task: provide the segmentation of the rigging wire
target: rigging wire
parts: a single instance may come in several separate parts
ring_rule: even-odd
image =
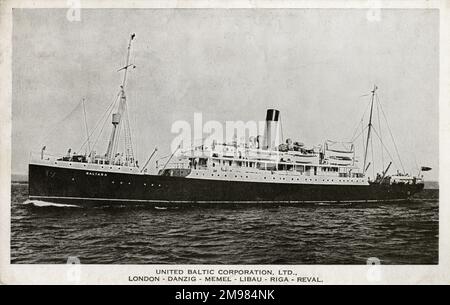
[[[84,120],[86,132],[87,138],[87,142],[89,154],[90,154],[91,150],[90,143],[89,131],[88,126],[86,113],[85,104],[85,100],[83,97],[82,103],[83,101],[83,106]]]
[[[377,94],[375,94],[377,103],[379,104],[387,126],[396,151],[397,156],[399,160],[403,173],[405,173],[404,167],[401,159],[400,156],[396,143],[391,130],[386,116],[380,101]]]
[[[372,169],[373,177],[375,177],[375,162],[373,148],[373,137],[371,137],[370,141],[371,149],[372,165]],[[372,127],[373,129],[373,126]]]
[[[394,164],[394,166],[398,168],[398,164],[395,161],[395,160],[390,153],[388,149],[384,144],[384,143],[380,137],[380,136],[376,130],[377,129],[373,128],[374,131],[377,136],[380,140],[380,142],[386,151],[389,157],[392,161]]]
[[[157,160],[157,161],[167,158],[171,156],[171,154],[170,154],[163,156],[158,159]]]
[[[368,127],[369,126],[365,126],[365,128],[361,123],[362,127],[361,125],[362,128],[360,132],[351,140],[353,141],[347,142],[343,142],[346,143],[352,143],[353,145],[354,141],[355,141],[363,134]],[[363,139],[364,141],[364,138]]]
[[[82,100],[75,105],[65,117],[50,125],[49,132],[43,135],[42,136],[40,141],[39,139],[39,143],[45,143],[50,137],[54,131],[59,129],[57,125],[58,125],[67,120],[75,113],[82,104]],[[81,150],[82,149],[78,150],[81,151]]]
[[[117,155],[117,151],[118,151],[120,135],[123,128],[123,124],[119,124],[116,132],[115,139],[118,139],[114,141],[112,151],[113,152],[116,154],[114,155],[111,154],[111,157],[115,157]]]
[[[115,154],[116,156],[118,153],[120,142],[120,135],[124,128],[123,124],[119,124],[119,128],[117,129],[117,133],[115,138],[118,139],[114,141],[114,145],[112,150]],[[112,157],[114,157],[113,155]]]
[[[133,123],[130,127],[131,133],[130,131],[130,136],[131,134],[135,134],[137,139],[139,139],[139,134],[140,136],[139,130],[137,127],[137,112],[133,111],[131,111],[132,107],[130,107],[130,111],[133,115],[132,122]],[[134,143],[133,158],[136,161],[138,158],[139,153],[138,148],[139,141],[137,140]],[[137,97],[137,90],[132,90],[133,99],[135,103],[139,100]],[[136,63],[136,53],[138,52],[133,52],[132,55],[132,61],[134,66],[132,67],[135,67],[134,63]],[[129,106],[133,106],[132,104]],[[133,150],[133,145],[132,148]]]
[[[114,107],[111,107],[111,109],[109,111],[105,116],[103,120],[103,123],[99,133],[97,136],[97,137],[94,143],[94,148],[95,146],[100,138],[100,137],[102,134],[104,127],[106,126],[107,118],[111,116],[112,112],[114,109]]]
[[[131,158],[134,159],[134,155],[132,143],[132,137],[130,124],[128,107],[128,103],[126,103],[125,108],[126,123],[124,127],[125,127],[125,141],[126,145],[125,148],[127,155],[130,154]]]
[[[354,138],[354,136],[358,130],[359,128],[359,124],[364,122],[364,118],[367,112],[370,107],[369,108],[370,104],[371,103],[367,103],[367,105],[365,109],[361,118],[360,122],[357,122],[355,127],[354,130],[353,134],[352,139]],[[349,141],[351,142],[355,141],[354,140]]]
[[[366,128],[368,128],[368,127],[367,125],[364,129],[364,125],[362,120],[361,122],[361,126],[362,142],[362,148],[364,151],[365,142],[365,138],[364,133]],[[363,170],[365,170],[364,168]]]
[[[110,112],[110,108],[116,103],[118,97],[119,97],[120,91],[118,95],[114,97],[114,99],[111,104],[110,104],[97,122],[95,126],[89,136],[89,138],[93,138],[92,137],[100,123],[105,119],[105,114],[107,118],[108,116],[106,115]],[[87,143],[87,139],[82,145],[80,149],[81,150]],[[95,141],[93,146],[91,147],[94,148],[95,146],[96,141]]]
[[[281,130],[281,143],[284,143],[283,129],[282,122],[281,113],[279,113],[280,128]]]
[[[134,143],[134,153],[135,155],[134,157],[137,161],[138,159],[140,146],[139,148],[140,131],[139,128],[135,128],[138,126],[137,123],[137,112],[130,112],[133,113],[132,120],[132,126],[131,124],[132,130],[132,134],[135,134],[135,138],[136,140]],[[134,92],[133,97],[134,95],[134,101],[138,101],[140,99],[136,98],[136,94],[134,90],[133,93]]]
[[[382,144],[382,131],[380,121],[380,116],[379,105],[377,101],[376,105],[377,109],[377,116],[378,126],[380,129],[380,139],[381,155],[381,159],[382,163],[381,165],[383,172],[384,170],[384,166],[385,162],[384,161],[384,157],[383,148],[381,142]]]

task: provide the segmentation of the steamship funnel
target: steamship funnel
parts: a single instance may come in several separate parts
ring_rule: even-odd
[[[280,111],[275,109],[268,109],[266,113],[266,122],[265,131],[264,144],[263,148],[266,149],[273,149],[279,145],[280,144],[279,131],[279,123]]]

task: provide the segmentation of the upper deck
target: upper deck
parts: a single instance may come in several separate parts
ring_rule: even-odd
[[[368,184],[367,180],[356,165],[354,158],[347,158],[348,153],[341,158],[334,158],[324,149],[303,149],[291,150],[287,149],[275,150],[266,150],[257,148],[244,144],[220,144],[214,143],[210,146],[202,145],[181,151],[171,160],[162,166],[159,170],[160,175],[182,176],[203,179],[219,179],[245,181],[253,181],[287,183],[356,184]],[[349,153],[354,155],[353,151]]]

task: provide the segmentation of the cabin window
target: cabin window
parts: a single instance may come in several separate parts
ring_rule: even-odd
[[[205,158],[199,158],[199,164],[198,162],[199,166],[201,166],[206,167],[207,163],[207,159]]]

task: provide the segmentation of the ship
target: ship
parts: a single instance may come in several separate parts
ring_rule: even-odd
[[[368,159],[369,144],[373,130],[372,120],[376,85],[371,92],[370,114],[367,126],[362,131],[366,136],[362,162],[356,156],[355,143],[326,140],[319,146],[307,147],[302,142],[279,138],[280,116],[279,109],[266,109],[264,134],[251,137],[243,143],[236,140],[197,145],[182,149],[175,149],[167,159],[156,161],[157,171],[152,173],[147,171],[148,164],[157,152],[156,147],[143,166],[135,159],[128,117],[126,87],[127,73],[136,66],[130,63],[130,50],[135,34],[129,37],[125,67],[119,69],[124,75],[116,100],[110,109],[111,131],[105,153],[99,154],[91,147],[84,153],[72,153],[70,148],[66,154],[56,155],[47,153],[45,145],[38,153],[33,153],[28,166],[29,186],[29,199],[58,203],[89,206],[121,204],[179,204],[202,203],[206,204],[285,203],[289,204],[400,201],[408,200],[424,188],[423,175],[413,176],[399,170],[390,175],[391,162],[374,178],[367,174],[371,164]],[[119,140],[121,133],[124,139],[123,152],[119,152]]]

